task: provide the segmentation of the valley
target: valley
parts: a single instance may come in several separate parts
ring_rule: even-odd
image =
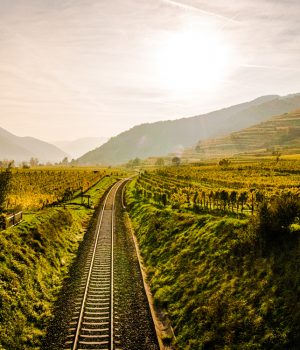
[[[293,267],[297,265],[299,253],[300,211],[299,191],[300,171],[299,158],[278,160],[273,156],[268,158],[214,163],[138,168],[127,170],[115,168],[41,169],[13,170],[11,175],[16,183],[23,183],[24,187],[9,187],[5,199],[27,188],[33,200],[10,200],[3,202],[9,212],[15,203],[24,213],[22,222],[1,232],[1,333],[5,334],[0,343],[3,349],[48,349],[69,348],[68,330],[72,324],[77,295],[85,275],[87,254],[91,247],[101,205],[109,188],[119,179],[134,175],[124,189],[118,192],[116,217],[113,221],[116,242],[114,287],[117,299],[114,309],[117,343],[130,350],[145,340],[142,330],[137,333],[131,331],[133,319],[143,317],[138,313],[149,304],[142,286],[140,271],[128,223],[132,228],[137,240],[148,287],[152,294],[154,311],[158,322],[165,325],[158,329],[160,348],[172,349],[225,348],[285,348],[296,349],[300,343],[297,313],[298,308],[297,287],[300,277]],[[48,186],[57,188],[57,196],[45,205],[43,191],[47,191]],[[127,278],[134,278],[133,289],[127,289]],[[80,339],[85,343],[90,335],[84,332]],[[137,307],[135,293],[142,295]],[[145,343],[141,348],[152,349],[149,343]],[[81,187],[86,197],[80,196]],[[73,192],[69,187],[73,180]]]
[[[14,349],[43,350],[104,348],[129,350],[154,349],[233,349],[237,348],[270,349],[297,349],[300,345],[298,287],[300,276],[293,268],[299,264],[300,201],[299,192],[300,174],[299,109],[272,116],[273,111],[281,112],[298,104],[299,94],[283,98],[269,96],[212,113],[211,118],[219,121],[219,128],[207,133],[208,119],[201,117],[138,126],[111,139],[97,149],[72,162],[67,159],[54,164],[3,161],[0,176],[1,231],[0,236],[1,289],[0,332],[0,348],[6,350]],[[186,137],[186,143],[175,151],[168,138],[179,143]],[[100,151],[111,148],[117,157],[108,151],[103,158],[92,158]],[[83,159],[89,159],[90,166],[80,165]],[[145,136],[150,129],[153,140]],[[137,319],[141,327],[136,329]]]
[[[13,0],[0,3],[0,350],[300,350],[300,22],[300,1],[254,0],[235,1],[165,0]]]

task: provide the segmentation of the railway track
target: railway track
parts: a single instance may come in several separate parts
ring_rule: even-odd
[[[94,241],[88,255],[80,284],[75,302],[75,306],[69,326],[67,338],[65,344],[64,349],[69,350],[98,349],[117,350],[122,350],[118,346],[120,335],[117,326],[117,316],[114,312],[114,243],[114,222],[115,202],[116,192],[125,180],[121,180],[113,186],[106,196],[101,212],[98,219]]]

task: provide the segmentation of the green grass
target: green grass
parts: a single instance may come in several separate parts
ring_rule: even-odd
[[[151,204],[137,201],[133,196],[133,183],[129,186],[127,197],[130,213],[147,269],[149,281],[156,306],[165,309],[172,322],[177,340],[177,345],[181,349],[297,349],[300,345],[300,301],[299,296],[300,274],[299,270],[300,254],[299,237],[295,234],[295,240],[283,242],[280,246],[272,245],[267,254],[263,254],[259,246],[259,239],[251,223],[247,220],[239,220],[228,216],[218,217],[208,214],[196,214],[155,207]]]
[[[89,190],[84,193],[86,195],[90,195],[90,205],[95,205],[99,199],[99,194],[101,198],[101,196],[104,192],[102,190],[108,188],[116,179],[116,177],[112,176],[109,176],[102,178],[96,185],[92,186]],[[81,204],[82,200],[80,195],[78,194],[77,198],[73,198],[70,202],[71,203]],[[87,198],[84,198],[84,203],[87,204]]]
[[[1,269],[1,277],[0,298],[1,302],[0,321],[0,344],[5,349],[38,349],[40,340],[44,333],[45,326],[51,315],[51,306],[61,285],[61,277],[66,275],[68,266],[78,247],[78,242],[83,238],[83,232],[80,223],[83,218],[83,211],[73,212],[67,209],[49,209],[29,221],[25,221],[16,227],[2,232],[0,236],[1,251],[0,255]]]

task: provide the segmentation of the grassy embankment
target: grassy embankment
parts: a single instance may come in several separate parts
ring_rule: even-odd
[[[39,349],[48,324],[53,315],[53,306],[62,285],[63,280],[68,274],[69,267],[76,254],[79,245],[82,240],[94,210],[82,206],[68,205],[45,209],[33,214],[25,215],[25,220],[17,226],[0,232],[0,349],[10,350],[15,349]],[[109,186],[116,180],[114,176],[104,178],[87,192],[91,195],[91,200],[95,205]]]
[[[214,216],[207,213],[197,214],[182,210],[173,210],[169,205],[165,207],[134,197],[134,181],[127,190],[127,199],[131,217],[148,273],[149,281],[156,305],[165,309],[172,322],[177,340],[177,346],[181,349],[299,349],[300,345],[300,278],[299,265],[300,261],[299,226],[288,236],[264,241],[258,232],[257,224],[248,220],[240,220],[227,216]]]

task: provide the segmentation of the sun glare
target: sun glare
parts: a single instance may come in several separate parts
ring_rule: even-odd
[[[160,47],[156,54],[156,64],[158,79],[163,87],[174,92],[182,94],[186,92],[189,93],[193,91],[213,90],[217,88],[224,79],[230,74],[233,59],[232,50],[229,44],[226,43],[218,33],[211,30],[202,31],[198,30],[185,30],[185,31],[169,34],[164,38]]]

